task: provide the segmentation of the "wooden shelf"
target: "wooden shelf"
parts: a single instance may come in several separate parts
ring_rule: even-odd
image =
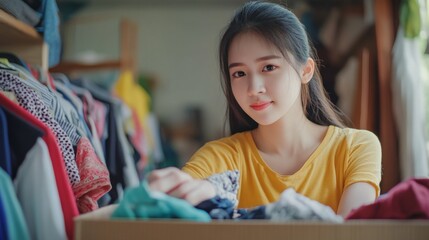
[[[120,45],[118,46],[120,50],[120,55],[117,59],[113,58],[108,60],[97,63],[92,64],[82,63],[74,60],[61,62],[56,66],[50,68],[50,72],[60,72],[68,74],[79,72],[116,69],[121,71],[126,70],[130,71],[135,75],[137,71],[137,37],[138,29],[137,24],[125,18],[120,20],[120,27],[119,31]],[[94,23],[94,19],[91,18],[90,20],[80,19],[78,23],[75,23],[73,30],[70,34],[78,34],[76,29],[79,29],[79,25],[87,25],[86,28]],[[95,20],[96,23],[100,20]]]
[[[34,28],[26,24],[15,18],[6,12],[0,9],[0,51],[12,53],[21,58],[28,63],[34,65],[40,66],[47,71],[48,65],[48,46],[44,42],[43,38],[39,34]]]
[[[34,28],[20,21],[4,11],[0,9],[0,33],[2,37],[0,39],[0,44],[3,45],[29,44],[30,43],[43,43],[43,39]]]
[[[119,61],[105,61],[107,62],[103,62],[94,64],[87,64],[75,62],[63,62],[58,65],[54,67],[49,69],[50,72],[57,72],[68,73],[80,71],[102,70],[111,69],[120,69],[122,65],[123,64]]]

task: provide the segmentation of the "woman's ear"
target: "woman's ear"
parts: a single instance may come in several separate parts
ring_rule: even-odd
[[[307,84],[312,78],[314,74],[315,67],[315,63],[313,59],[312,58],[308,58],[302,70],[302,74],[301,79],[302,84]]]

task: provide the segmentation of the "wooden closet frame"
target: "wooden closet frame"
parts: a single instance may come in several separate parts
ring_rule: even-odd
[[[396,128],[395,119],[393,114],[392,97],[392,49],[396,34],[397,24],[399,16],[398,6],[400,1],[384,0],[374,0],[376,46],[377,54],[377,59],[380,108],[380,129],[379,136],[382,147],[382,167],[383,171],[381,188],[384,192],[390,189],[401,181],[399,165],[398,132]]]
[[[137,24],[130,20],[123,18],[120,23],[120,46],[118,46],[120,49],[120,54],[119,59],[106,61],[93,64],[89,64],[77,62],[72,62],[68,61],[62,62],[55,67],[49,69],[50,72],[56,72],[67,73],[97,70],[117,69],[124,70],[130,70],[135,74],[137,71],[137,43],[138,31]]]
[[[373,0],[374,18],[375,22],[374,26],[368,27],[361,35],[351,46],[348,52],[335,61],[335,67],[338,71],[342,69],[350,57],[357,57],[358,61],[358,67],[355,96],[352,116],[350,116],[352,123],[352,127],[356,128],[369,130],[377,134],[381,143],[382,149],[382,172],[381,191],[386,192],[401,181],[399,161],[398,136],[393,112],[392,99],[392,88],[391,84],[392,80],[391,72],[392,68],[392,50],[395,36],[395,32],[398,26],[399,10],[398,12],[400,0]],[[362,6],[346,6],[341,10],[343,15],[356,14],[360,15],[364,14]]]

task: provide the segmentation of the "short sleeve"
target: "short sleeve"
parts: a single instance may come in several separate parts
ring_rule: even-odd
[[[237,161],[238,155],[236,150],[234,146],[230,144],[220,141],[213,141],[206,144],[197,151],[185,165],[182,169],[185,172],[191,175],[192,177],[200,179],[204,179],[214,174],[220,173],[224,172],[228,170],[239,170],[237,166]]]
[[[381,170],[381,145],[376,135],[371,132],[364,130],[359,130],[351,135],[349,141],[350,145],[348,159],[345,171],[345,183],[344,188],[346,188],[350,185],[357,182],[365,182],[371,184],[375,188],[377,198],[380,194]]]

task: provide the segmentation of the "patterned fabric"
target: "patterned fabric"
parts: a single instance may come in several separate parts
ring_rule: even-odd
[[[80,173],[81,181],[74,188],[73,190],[77,200],[77,203],[80,213],[84,213],[98,209],[97,201],[100,197],[109,191],[112,187],[110,183],[108,168],[99,160],[90,142],[86,137],[83,137],[77,146],[76,161]]]
[[[75,160],[75,155],[73,151],[72,143],[67,135],[58,123],[52,116],[51,112],[44,104],[36,92],[25,85],[22,82],[18,77],[6,71],[0,70],[0,89],[7,91],[12,91],[16,95],[19,105],[25,108],[29,112],[44,123],[54,132],[61,150],[65,162],[66,170],[72,186],[75,186],[80,180],[79,172],[78,171]]]
[[[212,219],[232,219],[234,214],[234,207],[233,203],[229,200],[227,199],[223,199],[218,196],[216,196],[210,199],[206,200],[205,200],[194,206],[195,208],[203,210],[209,214]]]
[[[61,103],[62,96],[58,93],[53,91],[36,80],[33,75],[29,73],[22,67],[15,65],[7,64],[3,62],[0,62],[0,66],[5,66],[12,69],[13,71],[8,70],[8,72],[18,76],[19,78],[24,80],[22,83],[31,89],[36,91],[42,101],[51,111],[54,118],[66,133],[75,147],[80,140],[80,136],[77,130],[77,127],[67,119],[66,114]]]
[[[234,170],[232,171],[228,171],[210,176],[205,180],[207,180],[212,183],[215,187],[216,192],[217,196],[218,196],[223,199],[227,199],[231,201],[235,207],[238,205],[237,195],[239,186],[239,172],[238,170]]]

